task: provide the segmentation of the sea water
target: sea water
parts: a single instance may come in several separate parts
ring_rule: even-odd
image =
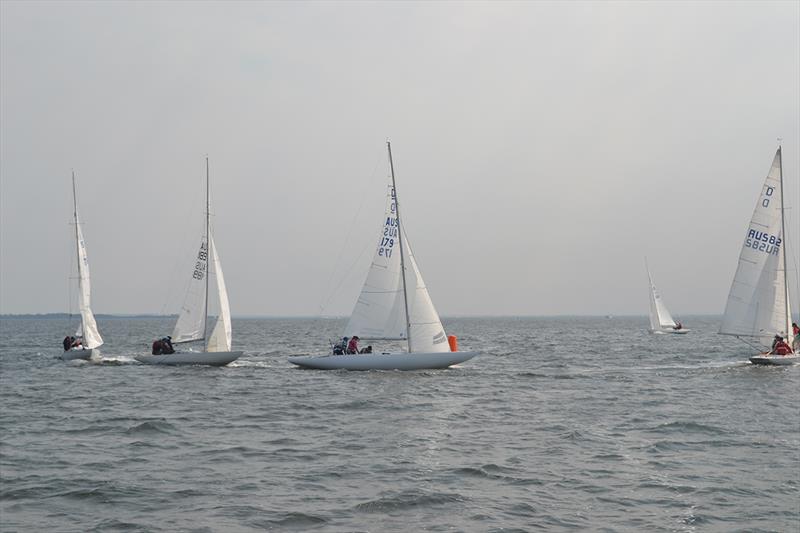
[[[3,320],[0,354],[0,530],[5,531],[516,531],[799,531],[800,518],[800,367],[756,367],[746,361],[752,350],[735,339],[717,336],[717,317],[683,317],[688,335],[650,335],[646,318],[569,318],[468,318],[443,320],[448,333],[458,335],[460,348],[482,350],[481,356],[449,370],[406,372],[313,371],[293,368],[286,356],[321,351],[343,330],[344,319],[233,319],[234,348],[246,354],[229,367],[166,367],[138,365],[131,356],[148,352],[152,340],[171,331],[170,319],[98,319],[105,340],[102,362],[60,362],[60,340],[76,326],[57,319]]]

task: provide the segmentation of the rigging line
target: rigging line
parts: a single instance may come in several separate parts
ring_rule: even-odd
[[[348,279],[350,275],[353,271],[355,267],[361,260],[365,252],[370,248],[373,243],[369,243],[364,245],[359,253],[346,272],[332,292],[328,299],[320,306],[320,315],[322,315],[324,310],[330,302],[330,301],[338,292],[338,291],[346,279]]]
[[[181,237],[177,242],[181,243],[178,247],[177,254],[173,259],[171,271],[167,281],[167,290],[162,302],[160,314],[165,316],[167,306],[173,307],[174,299],[177,298],[176,292],[181,285],[183,289],[184,299],[180,304],[179,310],[185,302],[185,296],[188,291],[191,281],[190,277],[181,284],[175,282],[180,268],[181,273],[185,267],[187,272],[191,271],[188,267],[191,263],[187,260],[184,265],[184,260],[189,257],[190,252],[189,248],[191,245],[192,257],[196,257],[197,250],[196,243],[192,237],[196,235],[194,224],[195,220],[189,220],[194,219],[196,207],[199,203],[200,191],[198,187],[190,201],[184,207],[183,216],[178,220],[184,220],[182,225],[183,231]],[[181,279],[185,278],[181,275]]]
[[[738,336],[734,336],[735,338],[750,347],[761,352],[764,348],[763,346],[754,344],[744,339],[737,335]]]
[[[353,218],[347,233],[343,244],[339,249],[339,253],[329,278],[326,284],[327,289],[330,287],[337,272],[340,263],[343,257],[353,231],[363,208],[366,202],[367,195],[365,193],[367,188],[363,186],[373,180],[381,160],[382,156],[382,151],[377,155],[375,164],[372,171],[362,183],[361,189],[362,193],[360,203]],[[331,299],[335,296],[336,292],[345,279],[341,279],[335,290],[328,294],[330,295],[320,303],[320,315]],[[350,269],[345,272],[343,278],[349,275],[354,265],[351,265]]]

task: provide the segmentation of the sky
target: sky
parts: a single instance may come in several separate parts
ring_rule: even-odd
[[[70,175],[76,172],[79,208],[92,274],[92,306],[96,313],[176,313],[202,230],[206,155],[210,162],[214,231],[234,315],[298,316],[349,315],[361,288],[382,222],[388,171],[385,142],[391,140],[403,220],[433,302],[441,315],[646,315],[649,301],[644,256],[672,314],[722,313],[750,215],[782,137],[792,279],[796,283],[800,223],[800,2],[22,2],[0,1],[0,313],[75,312],[75,252]]]

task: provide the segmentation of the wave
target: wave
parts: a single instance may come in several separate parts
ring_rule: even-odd
[[[711,435],[720,435],[727,434],[727,431],[719,427],[688,421],[673,421],[649,428],[649,430],[658,433],[673,433],[677,432],[684,433],[701,433]]]
[[[393,496],[386,496],[367,502],[356,505],[355,510],[360,512],[371,513],[383,513],[409,509],[420,507],[430,507],[462,502],[464,499],[460,494],[454,493],[442,493],[436,492],[430,493],[420,490],[408,490]]]
[[[124,432],[129,435],[146,434],[172,434],[176,432],[177,428],[162,418],[162,419],[149,420],[129,428]]]

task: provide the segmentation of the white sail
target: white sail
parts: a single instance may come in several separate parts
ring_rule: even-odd
[[[407,334],[395,198],[393,186],[389,185],[387,196],[387,205],[378,244],[365,282],[345,331],[346,336],[358,335],[361,339],[406,340]],[[449,351],[449,346],[439,317],[433,305],[410,247],[406,232],[403,231],[403,240],[406,259],[406,280],[408,303],[410,342],[411,352],[432,352]]]
[[[232,340],[232,333],[230,311],[227,293],[220,261],[213,237],[214,236],[210,236],[211,252],[213,264],[213,272],[216,279],[217,291],[219,306],[219,315],[208,341],[207,352],[227,352],[231,350]]]
[[[405,311],[403,302],[401,270],[395,197],[393,187],[389,185],[383,226],[381,228],[378,244],[363,287],[344,332],[349,337],[356,335],[363,339],[372,339],[395,340],[406,339]]]
[[[652,277],[648,267],[648,275],[650,286],[650,320],[651,330],[655,331],[666,328],[673,328],[676,323],[665,305],[652,279]]]
[[[76,206],[75,211],[75,216],[78,264],[79,308],[81,316],[81,323],[76,334],[77,337],[82,337],[84,346],[89,349],[98,347],[103,344],[103,340],[99,332],[91,307],[91,292],[90,273],[86,248],[79,221]]]
[[[791,333],[791,314],[789,308],[784,256],[785,245],[783,232],[781,151],[779,147],[764,183],[749,225],[746,231],[737,269],[729,294],[720,333],[737,336],[758,338],[762,345],[769,346],[774,335]]]
[[[407,261],[411,266],[411,272],[407,272],[406,279],[409,295],[409,312],[410,352],[448,352],[450,349],[444,329],[441,323],[440,318],[434,307],[414,257],[410,249],[405,231],[403,231],[404,245],[407,252]]]
[[[206,276],[208,272],[208,248],[205,237],[201,239],[201,244],[193,265],[192,274],[182,307],[172,335],[172,343],[181,343],[204,339],[206,332]]]

